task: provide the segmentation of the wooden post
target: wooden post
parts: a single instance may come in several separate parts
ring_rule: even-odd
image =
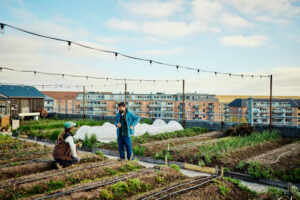
[[[185,127],[185,81],[183,78],[183,96],[182,94],[183,99],[182,104],[183,102],[183,114],[182,125],[184,129]]]
[[[225,168],[221,167],[221,177],[225,176],[224,175],[224,169]]]
[[[269,115],[270,119],[269,126],[271,132],[272,129],[272,84],[273,78],[271,74],[270,76],[270,109],[269,107],[270,110]]]
[[[83,86],[83,121],[85,118],[85,86]]]

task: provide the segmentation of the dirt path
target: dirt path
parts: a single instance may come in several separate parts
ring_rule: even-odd
[[[294,153],[300,153],[300,142],[295,142],[290,144],[289,144],[279,148],[277,148],[273,150],[268,151],[258,156],[254,156],[246,160],[245,162],[249,163],[250,162],[258,162],[262,164],[268,165],[276,163],[282,158],[290,155]]]

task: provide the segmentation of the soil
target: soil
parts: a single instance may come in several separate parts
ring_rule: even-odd
[[[227,153],[220,159],[213,164],[215,164],[226,167],[235,168],[239,161],[248,159],[249,158],[255,156],[260,155],[266,152],[274,149],[279,148],[294,141],[295,140],[290,139],[280,138],[279,139],[262,143],[258,145],[250,146],[246,146],[242,148],[229,153]]]
[[[151,189],[163,186],[174,181],[178,180],[182,180],[184,179],[183,175],[171,168],[165,168],[163,167],[162,169],[154,171],[154,170],[149,172],[149,173],[139,175],[135,177],[132,177],[138,179],[143,182],[150,185]],[[95,190],[84,192],[73,193],[70,195],[62,197],[61,199],[72,200],[70,199],[74,200],[79,199],[77,200],[86,199],[95,199],[100,196],[99,195],[99,189],[95,189]],[[129,198],[133,199],[137,199],[135,195],[135,194],[130,193],[122,197],[122,199]],[[164,180],[163,182],[159,182],[155,179],[158,175]],[[111,185],[107,185],[109,186],[101,187],[101,189],[107,188]]]
[[[195,190],[190,191],[183,194],[171,197],[168,199],[177,200],[179,199],[184,200],[213,200],[228,200],[237,199],[242,200],[247,199],[251,199],[255,198],[255,195],[251,193],[244,191],[243,191],[233,183],[228,181],[220,180],[219,180],[221,184],[227,186],[225,187],[229,189],[229,192],[225,195],[221,193],[219,187],[219,183],[216,183],[212,182]]]
[[[156,153],[168,148],[168,144],[170,144],[170,148],[171,150],[175,148],[180,148],[180,146],[185,146],[182,148],[186,148],[186,146],[190,146],[192,141],[192,143],[198,143],[203,141],[210,140],[214,138],[218,138],[223,136],[225,135],[221,132],[216,131],[208,133],[207,133],[196,136],[190,137],[176,138],[160,141],[146,143],[141,145],[141,146],[145,147],[145,151],[144,156],[154,156],[155,154]]]

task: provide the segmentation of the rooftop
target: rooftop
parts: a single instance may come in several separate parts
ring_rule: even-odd
[[[0,85],[0,94],[10,98],[45,98],[45,95],[43,94],[33,86],[11,85]]]

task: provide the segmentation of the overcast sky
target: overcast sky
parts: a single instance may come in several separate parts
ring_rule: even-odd
[[[300,95],[300,1],[296,0],[189,0],[169,0],[165,1],[139,0],[128,1],[104,0],[88,0],[84,1],[64,0],[41,1],[35,0],[0,0],[0,22],[18,26],[39,33],[79,42],[92,46],[121,52],[131,55],[190,67],[223,72],[262,75],[274,74],[274,95]],[[182,69],[178,71],[174,68],[156,65],[128,59],[119,57],[116,61],[113,55],[91,51],[72,45],[70,51],[67,44],[40,38],[16,31],[6,27],[4,35],[0,35],[0,66],[21,69],[29,69],[43,71],[97,76],[148,79],[186,79],[186,92],[196,92],[216,94],[269,95],[269,80],[265,78],[231,78],[227,76],[207,74]],[[109,91],[116,92],[123,91],[123,85],[115,86],[119,82],[109,81],[101,81],[56,77],[10,72],[3,70],[0,74],[0,83],[45,84],[52,84],[75,85],[79,84],[98,85],[86,88],[91,91]],[[128,83],[128,91],[137,93],[160,92],[172,93],[181,91],[181,82],[143,83]],[[57,88],[43,88],[43,90],[77,90],[80,88]],[[104,84],[112,86],[103,87]]]

